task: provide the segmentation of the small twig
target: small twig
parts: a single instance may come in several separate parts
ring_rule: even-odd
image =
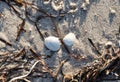
[[[34,54],[33,55],[35,58],[40,60],[41,58],[36,52],[36,51],[31,48],[30,47],[30,51]]]
[[[36,61],[30,69],[28,73],[24,75],[12,78],[9,82],[12,82],[18,79],[21,79],[26,77],[31,73],[34,68],[39,62],[40,61]]]
[[[88,40],[96,51],[100,56],[102,55],[94,44],[92,40],[89,38],[88,39]]]
[[[20,17],[20,13],[11,5],[9,0],[6,1],[6,0],[3,1],[9,5],[7,6],[10,6],[18,16],[21,20],[22,18]]]
[[[18,6],[23,6],[23,0],[14,0],[14,1],[17,5]]]
[[[27,82],[31,82],[31,81],[25,78],[22,78]]]
[[[58,68],[56,75],[54,77],[54,82],[56,82],[58,74],[60,73],[61,69],[64,64],[68,59],[64,60],[63,60]]]
[[[30,18],[28,15],[27,9],[27,5],[25,3],[25,14],[29,21],[30,21],[35,24],[35,26],[37,30],[43,41],[44,41],[44,37],[42,33],[39,29],[37,25],[37,21],[39,20],[35,21],[34,21],[31,19]]]
[[[27,31],[24,29],[25,23],[25,19],[22,19],[22,23],[19,25],[18,29],[17,38],[16,36],[16,41],[18,41],[18,39],[22,31]]]
[[[25,47],[21,50],[20,51],[16,56],[15,54],[15,58],[21,56],[19,55],[23,55],[25,52]]]
[[[58,27],[58,23],[55,21],[54,20],[52,17],[51,20],[55,28],[55,30],[59,38],[62,39],[61,33],[59,28]]]
[[[12,46],[12,44],[8,42],[1,38],[0,37],[0,41],[6,44],[7,45]]]
[[[61,42],[64,48],[67,52],[70,57],[77,60],[86,60],[87,58],[83,56],[78,56],[74,54],[72,54],[68,48],[64,43],[62,39],[60,39]]]
[[[44,42],[44,37],[42,33],[39,29],[37,25],[37,23],[35,23],[35,26],[38,32],[41,37],[41,38]]]
[[[37,58],[35,59],[39,60],[39,61],[43,66],[45,71],[46,70],[52,77],[56,76],[54,75],[52,70],[48,68],[44,61],[43,62],[40,56],[39,58],[39,56],[31,47],[30,50],[34,55],[33,54],[34,58]]]
[[[0,76],[0,80],[3,82],[6,82],[6,78],[5,78],[4,74]]]

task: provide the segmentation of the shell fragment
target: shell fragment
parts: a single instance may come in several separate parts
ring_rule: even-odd
[[[64,1],[62,0],[52,0],[51,4],[53,9],[56,11],[62,10],[64,7]]]

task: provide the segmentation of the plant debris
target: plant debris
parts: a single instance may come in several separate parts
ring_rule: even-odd
[[[92,62],[88,62],[87,64],[83,65],[77,73],[73,75],[69,74],[65,75],[62,71],[61,69],[65,63],[72,59],[78,62],[79,61],[87,61],[88,59],[84,54],[78,53],[81,55],[78,55],[74,54],[68,46],[72,46],[74,42],[73,42],[76,38],[74,34],[70,35],[66,40],[70,39],[71,43],[72,44],[68,44],[69,42],[63,40],[65,39],[62,34],[63,34],[61,30],[62,28],[59,27],[58,22],[62,20],[58,20],[59,18],[63,18],[66,14],[70,14],[71,13],[74,14],[78,9],[78,4],[74,3],[70,3],[70,11],[68,10],[70,13],[65,13],[61,10],[64,10],[64,5],[65,7],[64,1],[60,0],[54,1],[56,0],[43,0],[45,5],[49,4],[51,2],[52,7],[55,12],[59,12],[59,15],[54,14],[50,13],[45,9],[42,9],[42,7],[38,7],[38,5],[28,2],[24,0],[1,0],[1,1],[6,3],[10,8],[10,12],[14,12],[15,15],[22,21],[19,25],[17,31],[15,42],[19,41],[20,37],[23,32],[28,32],[24,29],[26,28],[25,26],[28,21],[32,24],[33,24],[37,32],[39,33],[38,36],[40,36],[42,41],[42,42],[47,40],[44,36],[44,33],[42,32],[40,27],[38,25],[38,21],[47,17],[50,18],[51,21],[53,25],[54,35],[59,38],[56,39],[58,40],[57,44],[54,43],[45,45],[52,51],[48,51],[48,54],[52,54],[52,56],[59,55],[58,58],[59,59],[59,63],[58,67],[56,66],[55,66],[58,62],[54,62],[54,66],[50,67],[46,62],[47,61],[51,62],[52,61],[48,59],[50,58],[42,58],[42,56],[46,56],[46,54],[41,54],[44,50],[44,48],[42,52],[41,50],[38,52],[35,47],[31,46],[28,48],[22,46],[18,47],[21,49],[13,51],[7,50],[9,51],[5,52],[1,48],[0,57],[0,82],[21,82],[25,81],[28,82],[32,82],[30,78],[38,78],[36,77],[43,78],[52,78],[53,82],[57,82],[59,80],[61,82],[100,82],[100,80],[105,80],[104,78],[102,79],[103,76],[111,74],[111,73],[119,79],[120,73],[119,69],[120,65],[120,43],[119,41],[119,46],[114,45],[111,43],[106,44],[108,45],[103,45],[104,49],[102,51],[97,48],[99,47],[97,47],[92,39],[88,38],[84,39],[87,41],[87,39],[92,46],[92,49],[98,53],[94,54],[97,55]],[[81,7],[84,11],[89,10],[89,6],[91,2],[88,0],[84,0],[82,4],[81,3]],[[36,18],[28,11],[33,9],[41,14],[37,16],[36,17]],[[13,45],[12,43],[1,38],[0,37],[0,42],[2,42],[6,44],[7,45],[12,47]],[[16,7],[21,8],[21,7],[25,8],[23,9],[25,17],[23,18],[21,14],[16,8]],[[59,53],[64,50],[66,54],[63,52],[62,56],[67,54],[69,56],[62,59]],[[117,14],[116,10],[110,9],[111,14]],[[0,13],[0,18],[5,16],[3,15],[5,14]],[[117,35],[119,36],[120,32],[120,25],[119,28]],[[49,41],[49,42],[53,40],[56,40],[52,37]],[[46,36],[49,35],[47,32],[45,32]],[[36,36],[31,33],[30,37],[31,36]],[[36,19],[34,21],[32,17]],[[58,53],[54,52],[58,50]],[[41,47],[41,44],[38,46]],[[88,55],[92,56],[91,54]],[[56,68],[57,70],[54,69]]]

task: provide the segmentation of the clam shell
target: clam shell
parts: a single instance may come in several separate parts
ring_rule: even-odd
[[[76,39],[75,34],[73,33],[68,33],[63,39],[64,44],[67,46],[72,46],[74,43]]]
[[[60,48],[61,42],[60,44],[59,38],[52,36],[48,36],[50,37],[45,38],[45,45],[49,50],[54,51],[58,51]]]

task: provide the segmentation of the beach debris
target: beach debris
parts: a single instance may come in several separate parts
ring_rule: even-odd
[[[46,38],[45,39],[45,46],[52,51],[58,51],[60,48],[61,42],[60,44],[59,38],[58,38],[54,36],[50,36]]]
[[[21,0],[15,0],[13,1],[19,5],[19,6],[23,6],[23,2],[25,1]]]
[[[85,0],[86,5],[87,4],[90,4],[90,1],[89,0]]]
[[[81,6],[81,10],[82,9],[86,11],[87,10],[87,6],[91,3],[90,2],[89,0],[84,0],[84,1]]]
[[[86,10],[87,10],[87,5],[84,1],[81,6],[81,9]]]
[[[70,7],[69,13],[73,13],[77,11],[78,10],[77,5],[76,3],[72,2],[70,2],[70,4],[69,9]]]
[[[63,73],[65,77],[63,78],[67,77],[65,78],[73,77],[74,71],[73,73],[73,68],[70,63],[71,62],[67,62],[63,65],[62,69],[62,73]]]
[[[114,8],[110,7],[110,13],[115,15],[116,14],[116,10]]]
[[[71,33],[68,33],[63,39],[63,41],[67,47],[68,45],[69,47],[73,45],[76,39],[76,38],[75,34],[70,32]]]
[[[70,82],[68,81],[72,80],[73,76],[69,74],[65,75],[64,76],[64,81],[66,82]]]
[[[62,0],[52,0],[51,4],[53,9],[56,11],[62,10],[64,7],[64,1]]]
[[[51,0],[43,0],[44,5],[45,4],[49,4]]]
[[[106,49],[108,49],[114,44],[110,41],[109,41],[106,43],[105,44]]]
[[[40,59],[39,53],[38,55],[37,52],[31,48],[29,50],[31,51],[32,55],[35,59]]]
[[[92,46],[95,51],[100,55],[101,55],[101,53],[97,47],[95,45],[92,40],[93,39],[88,38],[88,40]]]
[[[24,30],[25,24],[25,19],[22,19],[22,23],[21,24],[20,23],[18,27],[16,40],[17,42],[19,38],[21,33],[22,33],[22,31],[26,32],[25,28]]]
[[[0,32],[0,41],[4,43],[9,46],[13,46],[12,45],[9,41],[7,36],[2,32]]]

